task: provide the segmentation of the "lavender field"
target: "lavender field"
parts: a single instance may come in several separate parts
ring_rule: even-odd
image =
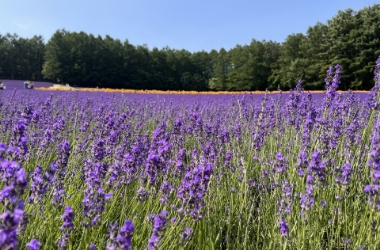
[[[380,126],[377,69],[375,73],[376,84],[370,93],[337,92],[340,76],[340,66],[328,70],[326,81],[327,94],[311,94],[303,90],[301,80],[295,90],[286,95],[158,95],[36,91],[20,90],[5,90],[0,93],[0,202],[0,249],[376,249],[380,244],[379,228],[380,214]]]
[[[1,80],[0,78],[0,81],[2,81],[6,87],[7,90],[22,89],[24,89],[24,80]],[[46,82],[34,82],[33,80],[34,86],[35,87],[48,87],[52,86],[52,83]]]

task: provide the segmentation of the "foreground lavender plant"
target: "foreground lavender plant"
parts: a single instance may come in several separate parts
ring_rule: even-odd
[[[60,239],[58,243],[58,249],[63,249],[61,250],[67,249],[67,247],[69,243],[69,238],[72,231],[74,231],[74,227],[73,220],[75,215],[73,209],[69,206],[68,205],[65,209],[63,214],[61,218],[63,219],[63,224],[61,227],[62,234]]]
[[[116,238],[115,245],[116,249],[129,250],[133,249],[132,248],[132,237],[135,229],[133,224],[132,221],[128,220],[127,220],[123,226],[121,228],[119,234]]]
[[[147,249],[149,250],[153,250],[160,246],[159,245],[160,241],[166,229],[166,225],[168,213],[168,212],[164,210],[154,218],[153,231],[151,238],[149,240],[148,247]]]
[[[38,240],[34,239],[32,239],[28,244],[27,242],[27,246],[26,244],[28,250],[39,250],[39,247],[43,246],[42,245]]]

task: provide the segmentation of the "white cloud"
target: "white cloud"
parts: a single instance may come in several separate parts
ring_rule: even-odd
[[[20,28],[26,30],[30,31],[31,30],[35,29],[36,25],[36,22],[29,17],[27,16],[25,16],[21,18],[17,18],[14,22],[15,25]]]

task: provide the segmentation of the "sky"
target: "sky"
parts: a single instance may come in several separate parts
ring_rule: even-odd
[[[372,0],[268,0],[261,1],[253,0],[236,0],[232,1],[214,0],[91,0],[0,0],[0,34],[15,33],[20,37],[29,38],[35,35],[42,35],[46,43],[58,29],[64,29],[71,32],[78,32],[83,31],[89,34],[104,36],[108,35],[123,42],[127,39],[132,45],[141,45],[146,44],[151,50],[154,46],[160,49],[167,46],[173,49],[185,49],[191,52],[218,50],[222,48],[229,50],[238,44],[242,45],[251,43],[251,39],[284,42],[287,36],[294,33],[306,33],[307,29],[318,22],[325,23],[340,11],[350,8],[356,11],[380,2]]]

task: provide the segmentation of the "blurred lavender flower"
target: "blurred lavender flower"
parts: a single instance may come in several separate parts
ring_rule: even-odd
[[[288,166],[287,167],[287,162],[286,160],[281,153],[282,152],[278,152],[277,154],[276,152],[276,158],[274,164],[274,166],[277,172],[280,174],[286,171]]]
[[[207,164],[205,165],[201,165],[197,167],[192,171],[187,172],[184,178],[180,187],[178,188],[177,197],[182,200],[182,206],[179,210],[179,212],[183,212],[186,214],[191,214],[194,220],[198,220],[202,218],[201,209],[205,206],[204,197],[207,190],[209,180],[213,171],[214,166],[211,164]]]
[[[150,194],[149,191],[146,190],[140,187],[138,191],[137,192],[138,200],[141,202],[143,202],[147,200]]]
[[[97,161],[102,161],[106,155],[105,141],[103,139],[99,139],[94,143],[92,147],[92,151],[94,156]]]
[[[20,160],[26,157],[29,151],[28,148],[28,141],[29,141],[27,133],[27,120],[21,118],[13,128],[13,137],[10,144],[7,154],[10,155],[13,160]]]
[[[356,144],[358,144],[360,143],[357,143],[358,133],[357,133],[360,127],[359,123],[356,119],[351,122],[351,124],[346,128],[345,133],[345,138],[346,138],[345,142],[345,146],[348,148],[349,148]]]
[[[374,79],[375,83],[374,87],[370,90],[368,99],[367,104],[368,107],[373,109],[378,110],[380,107],[380,106],[377,100],[380,87],[380,82],[379,84],[380,78],[380,55],[378,59],[377,59],[375,68],[374,73]]]
[[[309,164],[307,157],[307,152],[305,150],[301,150],[298,156],[297,165],[296,165],[298,169],[297,173],[299,176],[303,176],[305,174],[305,170],[306,170]]]
[[[306,193],[302,193],[300,194],[300,198],[301,214],[304,219],[308,219],[307,218],[305,214],[305,211],[308,211],[313,207],[314,203],[314,189],[313,184],[310,183],[313,181],[313,176],[308,176],[310,177],[308,181],[310,182],[306,185]]]
[[[288,224],[284,219],[280,219],[279,223],[279,227],[282,237],[287,237],[289,234],[289,229]]]
[[[168,213],[168,212],[164,210],[154,218],[153,233],[148,243],[148,250],[153,250],[158,248],[159,246],[160,241],[166,229],[166,225]]]
[[[88,184],[88,185],[85,191],[85,196],[82,202],[82,204],[84,208],[84,214],[85,218],[83,222],[83,225],[88,226],[95,226],[99,223],[101,218],[101,214],[103,213],[105,205],[105,202],[111,199],[112,195],[108,193],[105,193],[103,188],[98,186],[99,185],[94,185]]]
[[[372,185],[367,185],[364,189],[364,193],[369,196],[369,205],[376,210],[380,210],[380,192],[379,188],[380,182],[380,119],[377,120],[372,132],[371,139],[371,147],[370,158],[368,162],[370,169],[370,176],[372,180]]]
[[[353,173],[353,169],[352,169],[350,164],[346,163],[348,164],[344,164],[344,165],[340,170],[339,168],[338,173],[336,179],[335,179],[338,184],[343,185],[349,185]]]
[[[32,239],[29,243],[26,244],[28,250],[38,250],[41,245],[42,247],[42,244],[38,241],[36,239]]]
[[[335,74],[332,80],[331,79],[333,71],[333,69],[330,65],[328,72],[327,70],[327,76],[325,80],[326,82],[327,93],[326,94],[323,105],[326,108],[330,108],[336,95],[336,91],[340,83],[341,73],[341,69],[342,69],[341,65],[337,64],[335,67]]]
[[[28,201],[32,203],[36,203],[40,201],[43,197],[47,190],[47,186],[43,178],[43,174],[41,166],[37,166],[33,173],[31,175],[30,187],[31,193],[28,199]]]
[[[121,178],[123,167],[122,169],[122,165],[119,161],[115,161],[115,163],[111,165],[108,169],[109,176],[106,182],[107,185],[111,188],[118,188],[120,185],[120,180],[122,177]]]
[[[161,185],[160,190],[160,192],[162,195],[160,199],[160,202],[165,205],[169,204],[168,203],[168,199],[171,192],[174,188],[173,187],[168,181],[164,181]]]
[[[116,238],[116,239],[115,243],[116,249],[127,250],[131,250],[132,248],[132,240],[133,234],[135,229],[133,224],[131,220],[127,220],[123,226],[124,227],[121,227],[119,234]]]
[[[182,245],[185,241],[189,241],[191,238],[193,233],[193,229],[188,227],[187,226],[181,234],[180,237],[180,244]]]
[[[0,216],[0,249],[17,249],[18,244],[17,233],[17,229],[22,219],[24,213],[23,208],[24,210],[24,205],[22,200],[20,200],[17,205],[13,210],[7,210],[2,214]]]
[[[184,164],[184,162],[186,158],[186,149],[180,149],[178,153],[176,155],[175,165],[174,174],[179,177],[182,176],[185,171]]]
[[[108,226],[108,228],[106,238],[107,240],[106,245],[106,249],[113,249],[115,247],[114,243],[116,239],[118,232],[118,223],[116,222],[110,222]]]
[[[97,250],[97,248],[95,244],[94,243],[90,243],[88,249],[89,250]]]
[[[293,185],[291,184],[286,180],[285,179],[282,183],[282,190],[281,199],[278,203],[278,215],[282,217],[288,215],[290,215],[291,211],[291,207],[293,203]]]
[[[52,131],[48,128],[47,128],[44,133],[43,138],[40,145],[39,150],[42,151],[46,150],[50,143],[53,142],[52,135],[53,137],[53,131]]]
[[[57,185],[56,183],[55,186],[53,194],[52,204],[54,204],[58,206],[58,207],[62,207],[64,204],[64,198],[66,194],[63,184],[60,181]]]
[[[5,153],[6,149],[6,144],[0,142],[0,160],[3,160],[4,158]]]
[[[73,209],[69,206],[67,206],[64,211],[63,215],[61,217],[63,220],[63,224],[61,227],[62,234],[60,239],[58,243],[58,249],[63,250],[67,248],[69,242],[70,232],[74,230],[74,226],[73,221],[75,215]]]
[[[153,185],[156,183],[156,176],[160,173],[161,169],[160,168],[161,164],[161,160],[157,154],[152,151],[151,150],[148,156],[147,161],[145,168],[145,171],[149,179],[150,184]]]
[[[58,157],[58,161],[56,162],[57,166],[57,170],[56,173],[59,180],[63,180],[66,174],[66,169],[68,164],[68,160],[70,156],[70,143],[67,141],[63,141],[62,143],[57,146]]]
[[[0,192],[0,202],[4,203],[5,207],[10,208],[13,204],[17,204],[18,200],[23,194],[27,186],[26,171],[16,162],[10,162],[6,160],[3,160],[0,165],[0,173],[2,173],[1,179],[5,184],[3,188]]]
[[[371,176],[374,184],[380,184],[380,133],[380,118],[376,123],[373,129],[374,129],[371,136],[371,147],[370,158],[368,162],[371,172]]]
[[[337,148],[338,142],[342,134],[341,129],[342,131],[343,121],[341,117],[338,118],[338,119],[333,122],[332,136],[331,137],[329,146],[331,150],[332,149]]]
[[[325,179],[326,172],[325,165],[322,161],[320,153],[318,151],[314,151],[312,154],[308,170],[308,174],[312,174],[316,176],[317,176],[320,181],[324,181]]]

